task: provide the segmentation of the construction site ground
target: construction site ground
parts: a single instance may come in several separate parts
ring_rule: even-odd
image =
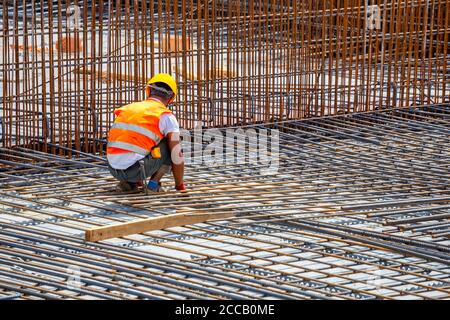
[[[72,158],[18,147],[0,150],[0,298],[37,299],[59,298],[82,299],[378,299],[450,299],[450,189],[450,105],[435,105],[251,125],[245,129],[279,129],[279,163],[277,173],[262,174],[259,167],[239,164],[191,165],[186,168],[187,195],[172,191],[171,181],[166,177],[162,184],[168,187],[166,193],[146,195],[142,192],[120,193],[115,191],[115,180],[108,171],[104,157],[78,152]],[[232,212],[234,217],[149,232],[96,242],[85,242],[85,230],[93,227],[177,213],[197,214],[206,213],[222,214]]]

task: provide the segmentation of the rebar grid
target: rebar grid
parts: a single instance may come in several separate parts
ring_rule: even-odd
[[[69,298],[230,299],[254,298],[309,299],[414,299],[449,298],[450,261],[449,248],[450,225],[449,160],[450,105],[437,105],[396,110],[369,112],[315,119],[287,121],[247,126],[246,128],[280,129],[280,168],[276,175],[260,175],[260,167],[238,164],[188,166],[186,179],[190,192],[188,196],[171,191],[156,195],[114,193],[114,179],[109,175],[102,157],[79,153],[77,160],[20,148],[3,149],[0,158],[0,289],[0,295],[20,294],[21,299],[50,298]],[[203,211],[211,213],[235,212],[237,217],[156,231],[93,243],[83,242],[84,230],[91,227],[164,214]],[[78,286],[69,285],[73,268],[80,271]]]
[[[202,0],[90,1],[85,0],[23,1],[2,0],[0,7],[1,22],[0,43],[0,76],[2,80],[0,116],[0,130],[3,147],[25,145],[54,153],[54,144],[93,153],[104,151],[97,142],[104,139],[113,119],[113,109],[142,98],[145,81],[156,72],[168,72],[176,75],[180,88],[174,110],[184,128],[194,128],[196,121],[207,127],[311,117],[391,107],[443,103],[449,100],[448,70],[449,0],[391,1],[322,0],[300,1],[242,1]]]

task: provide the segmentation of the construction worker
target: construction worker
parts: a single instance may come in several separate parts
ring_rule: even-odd
[[[118,191],[130,191],[137,190],[141,186],[155,192],[162,192],[160,180],[164,174],[172,170],[175,183],[175,189],[184,192],[186,189],[183,181],[184,169],[183,155],[181,149],[179,124],[173,113],[168,107],[175,99],[177,92],[177,85],[172,76],[161,72],[149,80],[146,87],[146,100],[124,106],[114,111],[116,118],[108,136],[107,157],[110,173],[120,181],[117,188]]]

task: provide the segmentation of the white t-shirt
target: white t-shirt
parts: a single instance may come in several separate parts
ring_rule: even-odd
[[[112,167],[115,169],[120,169],[124,170],[131,166],[138,161],[143,160],[144,156],[137,154],[133,152],[129,152],[125,153],[111,155],[107,155],[107,158],[110,165]],[[166,137],[168,133],[173,133],[180,132],[179,125],[177,120],[173,114],[163,114],[160,119],[159,124],[159,128],[162,134]]]

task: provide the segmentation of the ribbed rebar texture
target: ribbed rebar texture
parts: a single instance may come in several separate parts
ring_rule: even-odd
[[[162,182],[169,190],[162,194],[118,193],[114,191],[114,182],[101,157],[81,153],[74,159],[20,148],[2,149],[0,155],[0,298],[12,299],[65,298],[84,299],[91,298],[210,299],[273,298],[292,299],[450,299],[450,192],[449,188],[450,176],[450,105],[432,106],[358,113],[324,118],[287,121],[248,126],[243,130],[278,129],[280,145],[278,173],[262,174],[259,167],[239,164],[198,164],[187,167],[186,183],[190,191],[187,195],[171,191],[169,179]],[[184,212],[234,212],[237,217],[139,234],[93,243],[83,242],[84,231],[91,227],[142,218]]]
[[[44,1],[30,0],[1,0],[0,5],[0,75],[2,86],[0,93],[0,137],[4,147],[23,145],[54,152],[49,143],[84,151],[103,152],[97,141],[104,139],[113,119],[113,109],[142,98],[146,79],[158,72],[172,73],[176,78],[180,88],[174,110],[184,128],[193,128],[196,122],[209,127],[311,117],[395,107],[449,102],[448,70],[449,16],[449,0],[388,1],[324,0],[297,1],[285,0],[270,1],[180,0],[110,1],[64,0]]]

